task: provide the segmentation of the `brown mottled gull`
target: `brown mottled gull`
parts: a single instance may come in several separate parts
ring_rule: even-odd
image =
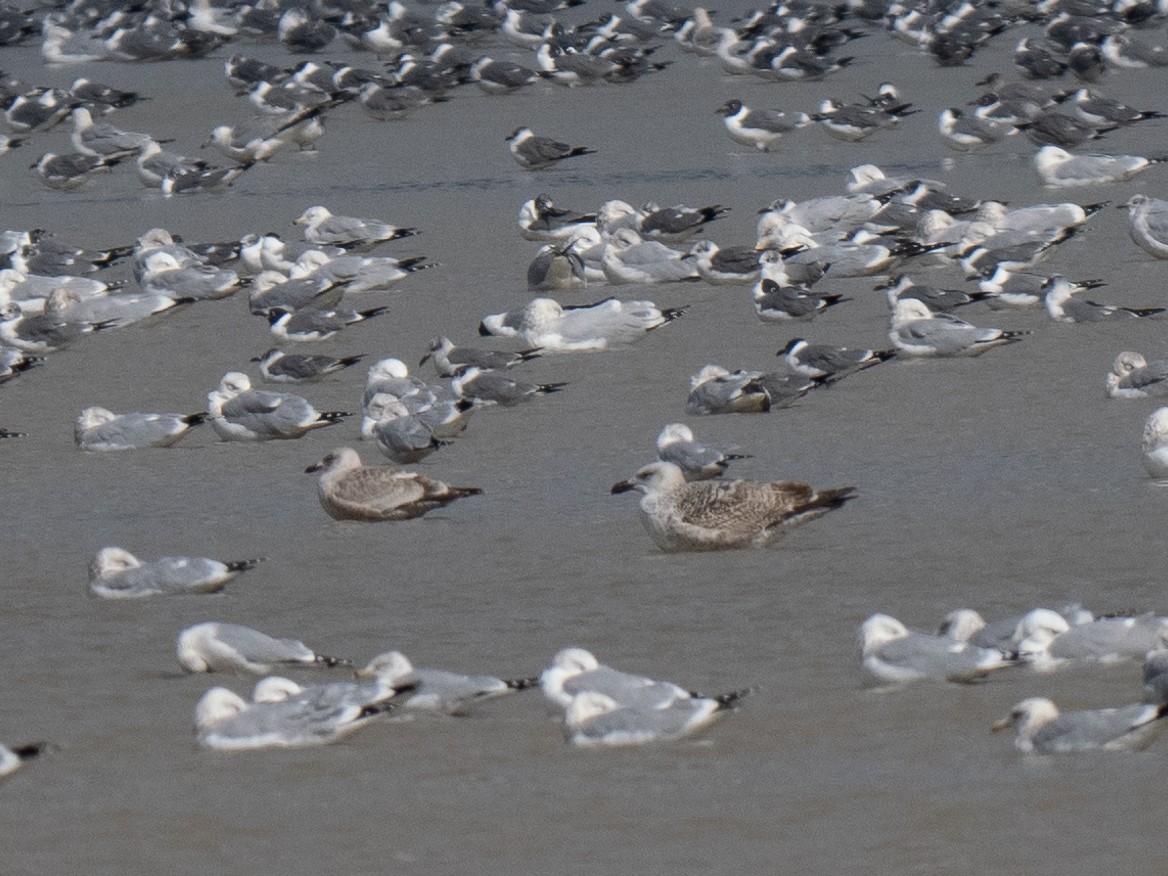
[[[342,446],[330,452],[319,462],[307,467],[306,473],[321,471],[318,493],[321,504],[328,514],[337,520],[404,520],[418,517],[435,508],[442,507],[457,499],[482,493],[479,488],[453,487],[415,472],[410,472],[391,466],[363,466],[357,451]]]
[[[793,525],[812,519],[841,506],[852,497],[854,486],[818,491],[806,484],[785,481],[762,483],[740,480],[725,482],[687,482],[681,469],[673,463],[659,461],[644,467],[629,480],[614,484],[612,494],[636,489],[644,494],[641,500],[642,521],[655,543],[664,551],[707,550],[765,546]]]

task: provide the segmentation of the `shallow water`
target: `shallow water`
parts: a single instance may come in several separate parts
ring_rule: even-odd
[[[271,345],[241,298],[199,304],[160,321],[88,338],[0,390],[1,425],[30,433],[2,446],[6,575],[0,580],[0,740],[51,739],[62,748],[0,787],[7,872],[298,872],[455,874],[741,872],[1014,873],[1055,866],[1064,874],[1159,872],[1165,749],[1115,756],[1026,760],[987,728],[1021,698],[1046,693],[1070,708],[1116,705],[1139,698],[1138,666],[1124,665],[1042,676],[1019,671],[974,687],[922,685],[885,693],[864,687],[855,648],[855,626],[875,610],[927,629],[959,605],[994,616],[1076,600],[1095,610],[1168,608],[1162,584],[1164,490],[1146,479],[1139,457],[1139,432],[1152,403],[1107,400],[1102,380],[1120,349],[1164,355],[1165,323],[1153,319],[1090,327],[1053,324],[1043,312],[966,312],[973,322],[1034,331],[1023,342],[972,360],[893,362],[769,415],[686,418],[687,378],[705,363],[765,369],[790,337],[876,347],[886,343],[887,306],[870,279],[827,282],[855,300],[798,329],[758,323],[745,290],[698,285],[582,290],[573,303],[616,293],[691,308],[684,318],[624,350],[541,358],[518,376],[570,383],[563,393],[512,410],[477,413],[464,437],[419,467],[451,483],[480,486],[485,494],[408,524],[339,524],[322,513],[305,466],[354,436],[346,425],[287,442],[222,445],[204,428],[169,450],[83,455],[72,445],[72,418],[91,403],[121,410],[199,410],[220,377]],[[199,242],[279,229],[314,202],[424,230],[386,249],[443,263],[359,304],[390,304],[391,314],[352,328],[322,350],[418,360],[435,334],[471,343],[480,317],[527,301],[523,277],[535,249],[513,226],[520,203],[541,191],[578,210],[613,199],[731,206],[709,232],[721,244],[752,242],[756,210],[776,198],[836,193],[859,162],[945,179],[956,191],[1023,204],[1049,200],[1112,201],[1168,188],[1164,169],[1106,189],[1042,190],[1021,136],[972,156],[945,152],[934,127],[938,110],[974,98],[981,75],[1010,68],[1011,31],[980,52],[973,66],[945,70],[881,33],[849,45],[855,64],[821,83],[774,84],[724,75],[714,63],[662,48],[672,67],[629,86],[570,90],[546,84],[498,99],[467,89],[400,122],[371,122],[353,105],[333,112],[318,156],[280,156],[220,196],[157,197],[124,168],[74,194],[45,190],[26,168],[43,150],[65,145],[59,129],[0,159],[4,228],[46,227],[75,242],[119,244],[158,224]],[[252,679],[180,676],[172,651],[178,630],[208,618],[243,623],[360,660],[395,647],[420,664],[515,676],[537,672],[561,646],[584,645],[611,664],[710,691],[758,686],[740,710],[691,741],[636,750],[574,752],[538,694],[491,703],[466,719],[387,722],[325,749],[228,755],[198,749],[191,728],[194,702],[214,682],[245,692]],[[664,556],[652,548],[630,500],[607,490],[650,458],[662,424],[685,419],[707,442],[753,455],[734,474],[858,487],[855,502],[763,551]],[[66,84],[79,74],[154,95],[110,120],[196,147],[215,124],[247,116],[222,81],[222,58],[165,65],[96,64],[45,72],[31,48],[4,50],[3,68],[40,84]],[[923,112],[861,144],[839,143],[814,127],[795,132],[772,154],[748,154],[727,139],[713,110],[727,99],[809,112],[823,96],[854,97],[890,77]],[[150,557],[170,552],[269,559],[218,596],[105,603],[86,597],[85,565],[107,543]],[[1106,277],[1100,300],[1151,305],[1163,299],[1164,268],[1128,240],[1124,213],[1107,208],[1049,261],[1070,277]],[[571,167],[529,174],[513,164],[502,138],[519,124],[599,150]],[[355,409],[365,375],[358,369],[302,391],[321,409]],[[1166,128],[1162,120],[1111,134],[1104,151],[1156,153]],[[1106,80],[1106,94],[1146,104],[1163,75],[1134,73]],[[368,65],[369,57],[330,51],[325,57]],[[237,49],[278,59],[275,47]]]

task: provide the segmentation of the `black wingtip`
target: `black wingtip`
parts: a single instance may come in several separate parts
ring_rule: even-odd
[[[225,562],[224,564],[230,571],[241,572],[252,570],[260,563],[266,560],[266,557],[255,558]]]

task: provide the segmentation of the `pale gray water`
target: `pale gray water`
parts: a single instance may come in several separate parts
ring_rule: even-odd
[[[1159,319],[1093,326],[1056,325],[1042,312],[965,311],[974,323],[1034,330],[1023,342],[975,359],[884,364],[774,415],[684,418],[688,376],[706,363],[767,369],[790,337],[855,346],[885,346],[888,306],[866,279],[835,283],[855,300],[795,329],[758,323],[745,290],[697,284],[613,292],[691,308],[687,316],[625,351],[538,359],[513,376],[571,385],[517,409],[477,413],[464,437],[419,467],[453,484],[483,487],[484,494],[410,524],[339,524],[323,514],[305,466],[353,437],[354,423],[286,442],[220,445],[206,426],[169,450],[84,455],[72,445],[72,418],[91,403],[121,410],[200,410],[221,376],[272,345],[241,296],[82,341],[0,390],[1,424],[30,434],[2,445],[6,572],[0,582],[0,740],[52,739],[63,748],[0,785],[4,871],[16,873],[619,873],[776,872],[1149,874],[1162,870],[1164,743],[1136,754],[1028,760],[988,727],[1022,697],[1048,694],[1067,709],[1124,704],[1140,696],[1136,665],[1036,676],[1020,671],[971,688],[927,684],[887,693],[864,689],[854,639],[857,623],[879,610],[926,629],[965,604],[991,617],[1077,600],[1094,609],[1168,609],[1161,578],[1165,492],[1144,475],[1138,436],[1153,403],[1106,400],[1102,379],[1122,348],[1162,357],[1167,341]],[[68,136],[56,130],[1,158],[4,228],[47,227],[71,242],[123,243],[160,224],[198,242],[272,230],[298,239],[291,220],[310,204],[424,229],[385,250],[443,262],[356,306],[391,305],[391,315],[350,329],[322,351],[417,361],[437,334],[470,344],[481,316],[525,303],[524,272],[538,245],[520,239],[513,223],[521,202],[543,190],[570,209],[592,209],[608,198],[732,206],[709,232],[721,244],[752,243],[756,210],[775,198],[837,193],[850,166],[868,161],[949,181],[957,191],[1014,202],[1126,200],[1134,191],[1163,194],[1164,169],[1107,189],[1041,190],[1021,136],[942,168],[936,112],[976,96],[975,79],[1009,65],[1012,31],[963,68],[947,70],[880,33],[848,46],[857,63],[826,82],[780,85],[726,76],[712,63],[664,49],[674,66],[631,86],[568,90],[547,84],[495,99],[470,88],[397,124],[370,121],[354,106],[333,112],[318,158],[283,156],[246,174],[228,194],[161,199],[124,168],[74,194],[44,190],[26,166]],[[173,639],[186,625],[211,619],[242,623],[359,661],[396,647],[418,664],[513,677],[538,672],[561,646],[584,645],[607,663],[709,692],[758,685],[739,711],[682,744],[623,751],[571,751],[538,693],[499,700],[468,718],[381,724],[325,749],[224,755],[195,747],[192,710],[201,692],[224,678],[179,676]],[[634,499],[607,490],[651,458],[660,426],[683,418],[707,442],[753,455],[734,474],[858,487],[859,499],[765,551],[662,556],[637,523]],[[79,74],[155,95],[112,120],[174,138],[189,152],[219,123],[247,115],[222,81],[222,51],[195,63],[41,69],[34,48],[5,50],[4,68],[40,84],[66,84]],[[814,127],[792,133],[773,154],[750,154],[728,140],[713,110],[727,99],[807,111],[828,95],[850,98],[891,77],[923,112],[862,144],[839,143]],[[270,558],[216,596],[105,603],[86,597],[85,565],[107,543],[138,553]],[[1164,268],[1128,240],[1125,214],[1108,207],[1050,261],[1070,277],[1106,277],[1105,301],[1152,305],[1163,298]],[[538,175],[517,168],[502,139],[519,124],[599,151]],[[320,409],[357,409],[365,374],[360,367],[302,391]],[[1107,94],[1158,109],[1163,74],[1137,72],[1105,81]],[[1153,153],[1163,142],[1163,121],[1113,133],[1104,151]],[[611,291],[600,286],[567,299],[589,301]],[[252,679],[225,678],[243,693]]]

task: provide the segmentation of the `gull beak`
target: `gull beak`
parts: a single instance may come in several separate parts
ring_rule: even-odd
[[[611,487],[610,494],[618,494],[634,490],[636,485],[631,481],[625,480],[627,481],[622,481],[615,484]]]

